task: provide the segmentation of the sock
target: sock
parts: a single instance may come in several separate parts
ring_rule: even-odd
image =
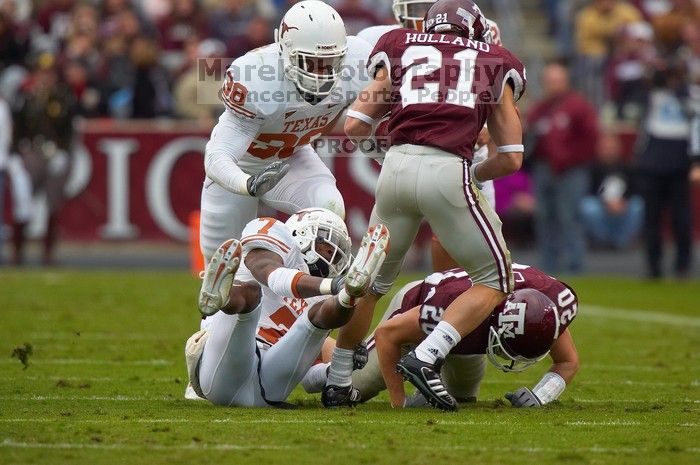
[[[418,359],[427,363],[435,363],[438,358],[444,359],[450,351],[461,339],[458,331],[450,324],[442,320],[419,346],[415,349],[415,353]]]
[[[349,386],[352,382],[352,378],[354,350],[348,349],[344,349],[336,347],[333,351],[331,364],[328,373],[327,385],[332,385],[342,387]]]

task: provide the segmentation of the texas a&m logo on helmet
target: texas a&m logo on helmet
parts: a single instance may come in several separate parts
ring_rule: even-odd
[[[504,371],[522,371],[547,355],[553,343],[559,337],[559,316],[557,308],[553,301],[541,292],[534,289],[520,289],[512,293],[498,309],[492,313],[487,352],[490,361],[498,368]]]

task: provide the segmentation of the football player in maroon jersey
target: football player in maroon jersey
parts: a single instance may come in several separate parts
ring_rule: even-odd
[[[578,299],[572,288],[535,268],[513,263],[515,291],[492,311],[489,317],[450,351],[443,371],[447,391],[461,401],[475,399],[485,370],[485,353],[496,367],[504,371],[523,371],[549,353],[553,363],[550,369],[532,390],[524,387],[507,396],[514,406],[539,406],[556,400],[578,370],[578,354],[568,327],[577,314]],[[392,407],[403,407],[406,399],[402,379],[395,369],[404,345],[416,346],[440,323],[445,310],[451,302],[473,285],[465,270],[457,268],[440,273],[433,273],[423,281],[411,283],[400,291],[390,305],[386,314],[367,343],[370,353],[367,366],[353,374],[353,383],[360,391],[363,401],[375,395],[385,386],[389,391]],[[380,370],[384,383],[376,379]]]
[[[438,0],[427,12],[424,33],[399,28],[383,35],[370,56],[370,69],[376,77],[348,112],[345,129],[350,138],[362,140],[372,134],[376,118],[391,112],[388,128],[392,146],[386,156],[376,190],[376,202],[369,224],[384,223],[392,236],[392,247],[375,283],[375,295],[360,302],[360,310],[340,332],[323,399],[326,406],[343,405],[343,397],[355,399],[349,379],[353,349],[367,332],[376,298],[388,291],[399,272],[405,255],[417,232],[420,223],[425,218],[446,250],[472,277],[474,285],[449,305],[442,320],[435,329],[415,350],[402,358],[397,367],[434,405],[447,410],[457,409],[457,403],[444,388],[439,373],[445,356],[465,336],[474,330],[513,288],[510,254],[501,233],[501,222],[477,189],[479,182],[511,174],[522,165],[522,128],[516,103],[526,88],[523,64],[504,48],[486,43],[487,23],[478,6],[472,0]],[[472,163],[474,144],[486,121],[499,154],[478,164]]]

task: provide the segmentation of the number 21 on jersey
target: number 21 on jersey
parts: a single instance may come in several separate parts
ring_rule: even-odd
[[[407,48],[401,58],[401,66],[405,71],[400,91],[403,107],[415,104],[432,104],[443,103],[462,106],[473,109],[476,105],[477,95],[472,92],[478,51],[473,49],[466,49],[456,53],[452,56],[446,56],[434,46],[416,45]]]

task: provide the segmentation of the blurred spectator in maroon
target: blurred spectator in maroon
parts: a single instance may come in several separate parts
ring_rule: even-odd
[[[696,6],[694,0],[672,0],[673,8],[667,13],[655,17],[652,21],[655,31],[656,39],[664,52],[674,53],[682,42],[682,36],[683,26],[688,23],[696,23],[700,22],[700,7]]]
[[[5,67],[23,62],[28,52],[29,47],[27,35],[20,30],[14,22],[12,16],[4,11],[0,11],[0,70]]]
[[[545,66],[542,76],[544,98],[533,105],[527,119],[528,134],[526,142],[533,161],[532,170],[537,202],[536,221],[536,234],[540,250],[543,269],[551,273],[558,272],[562,263],[564,271],[574,273],[582,271],[584,265],[585,247],[585,237],[579,212],[579,201],[589,189],[589,165],[594,160],[598,134],[598,124],[596,110],[583,95],[573,91],[570,86],[568,70],[563,65],[554,63]]]
[[[531,178],[529,174],[521,170],[511,175],[494,180],[495,195],[496,201],[495,208],[496,212],[503,222],[503,230],[509,244],[521,247],[529,245],[534,238],[533,223],[536,207],[536,203]]]
[[[583,8],[576,16],[576,76],[579,88],[597,107],[603,104],[603,82],[601,78],[605,61],[610,53],[616,37],[621,28],[630,23],[637,22],[642,19],[641,14],[635,7],[621,0],[592,0],[589,5]]]
[[[68,60],[63,62],[61,67],[66,85],[72,90],[76,101],[76,110],[79,115],[86,117],[95,117],[99,116],[100,93],[90,78],[89,72],[84,63],[78,60]]]
[[[179,77],[174,86],[174,94],[176,114],[183,118],[196,119],[203,123],[212,125],[224,109],[218,97],[218,93],[222,83],[218,77],[222,76],[230,62],[223,60],[227,48],[220,41],[213,39],[208,39],[199,43],[189,69]],[[214,71],[211,75],[206,74],[202,75],[203,70],[198,64],[198,60],[204,60],[206,64],[206,69]]]
[[[626,25],[621,32],[613,53],[606,66],[605,78],[608,98],[614,103],[618,119],[636,122],[641,119],[648,89],[647,83],[649,79],[652,65],[657,58],[656,50],[653,44],[653,30],[648,23],[638,22]]]
[[[41,192],[45,193],[48,209],[48,216],[44,241],[43,263],[49,265],[53,263],[55,246],[58,233],[58,217],[65,200],[64,189],[70,169],[71,161],[70,153],[73,135],[73,123],[75,115],[75,102],[71,91],[61,80],[56,68],[54,55],[43,53],[36,58],[36,69],[25,87],[25,100],[16,120],[19,151],[30,174],[33,186],[34,193]],[[14,232],[15,241],[19,244],[18,260],[22,258],[25,224],[16,224]]]
[[[245,33],[236,37],[227,44],[227,49],[228,57],[235,58],[239,57],[251,50],[264,46],[273,42],[273,28],[268,20],[262,17],[256,17],[251,20],[245,29]]]
[[[74,10],[63,50],[62,57],[64,60],[75,61],[79,61],[84,65],[87,70],[97,70],[100,63],[99,46],[99,18],[97,9],[89,5],[80,5]]]
[[[250,0],[222,0],[222,6],[212,12],[210,16],[209,29],[210,33],[214,38],[218,39],[227,44],[235,38],[241,35],[241,31],[246,30],[248,24],[257,16],[255,7]]]
[[[160,38],[159,42],[161,48],[165,51],[176,50],[181,52],[187,39],[191,37],[205,37],[208,35],[206,19],[203,14],[202,9],[197,0],[171,0],[172,4],[171,12],[160,20],[157,25]]]
[[[61,38],[65,36],[69,26],[73,8],[75,4],[75,0],[47,0],[37,12],[36,21],[41,28],[43,32],[51,36],[57,43]]]
[[[374,11],[365,6],[362,0],[344,0],[335,7],[337,11],[343,19],[346,29],[348,35],[355,35],[363,29],[383,23],[382,18],[375,14]]]
[[[670,211],[672,229],[676,245],[676,258],[673,272],[679,277],[688,277],[692,260],[691,215],[691,200],[688,180],[691,166],[691,157],[694,151],[690,140],[691,136],[692,104],[689,88],[686,81],[685,68],[680,60],[670,60],[655,72],[652,89],[649,95],[636,162],[639,175],[638,185],[645,203],[645,237],[649,278],[657,279],[663,275],[662,259],[663,255],[662,227],[664,211]]]
[[[604,134],[600,139],[597,161],[592,168],[590,193],[582,199],[581,208],[586,230],[593,242],[598,245],[607,246],[617,249],[624,249],[630,246],[639,233],[644,219],[644,204],[642,198],[635,192],[633,168],[623,158],[621,142],[616,134]]]
[[[133,41],[130,50],[130,57],[134,72],[134,80],[132,89],[131,118],[151,118],[170,115],[172,107],[172,99],[169,88],[169,77],[158,63],[158,57],[159,51],[156,44],[148,38],[140,37]]]

